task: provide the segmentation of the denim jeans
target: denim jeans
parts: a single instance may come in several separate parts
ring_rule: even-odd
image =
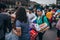
[[[18,35],[17,37],[14,33],[11,32],[7,34],[6,33],[5,40],[18,40]]]

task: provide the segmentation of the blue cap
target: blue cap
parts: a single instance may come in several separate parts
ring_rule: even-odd
[[[37,11],[42,11],[42,8],[41,7],[37,7]]]
[[[31,11],[34,9],[31,7],[27,8]]]
[[[60,13],[60,9],[56,11],[58,12],[56,13]]]

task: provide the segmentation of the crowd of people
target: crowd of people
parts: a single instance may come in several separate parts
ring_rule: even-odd
[[[44,8],[40,6],[35,7],[31,7],[25,8],[23,6],[15,8],[15,10],[10,12],[7,12],[6,10],[7,6],[3,3],[0,3],[0,40],[36,40],[37,36],[39,37],[39,40],[42,40],[43,36],[46,31],[51,29],[56,28],[57,32],[57,36],[56,40],[60,40],[60,24],[59,26],[60,22],[60,5],[57,5],[55,8],[51,7],[44,7]],[[44,23],[47,24],[48,28],[48,29],[45,30],[43,29],[45,31],[41,32],[39,28],[36,30],[37,26],[38,27],[37,25],[35,29],[34,25],[35,27],[35,24],[40,25]],[[34,34],[35,34],[35,35],[34,36]]]

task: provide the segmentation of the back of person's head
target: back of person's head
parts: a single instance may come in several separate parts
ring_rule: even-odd
[[[35,11],[41,11],[42,13],[42,9],[39,8]]]
[[[28,8],[30,14],[31,13],[33,12],[33,8],[31,7]]]
[[[19,9],[17,8],[19,7],[15,7],[15,10]]]
[[[48,12],[51,12],[51,9],[48,9]]]
[[[57,8],[60,9],[60,5],[57,5]]]
[[[26,12],[25,8],[21,7],[19,8],[18,9],[16,13],[16,16],[17,20],[21,21],[22,22],[27,22],[27,19]]]
[[[0,3],[0,10],[3,9],[7,8],[7,7],[4,3]]]

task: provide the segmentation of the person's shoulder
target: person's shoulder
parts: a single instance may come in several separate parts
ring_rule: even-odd
[[[16,24],[19,25],[20,24],[21,26],[21,22],[18,20],[16,20]]]
[[[1,13],[0,14],[0,15],[5,16],[9,16],[9,15]]]
[[[30,13],[34,15],[36,14],[34,13]]]
[[[0,17],[5,17],[7,15],[5,15],[1,13],[0,12]]]
[[[0,15],[3,15],[1,12]]]
[[[33,16],[36,16],[35,13],[32,13]]]
[[[6,14],[3,14],[4,18],[11,19],[11,16]]]
[[[46,15],[41,16],[44,17],[46,17]]]
[[[20,23],[20,21],[18,20],[15,21],[18,23]]]
[[[53,12],[47,12],[47,14],[51,14]]]
[[[43,17],[45,20],[47,18],[44,14]]]

